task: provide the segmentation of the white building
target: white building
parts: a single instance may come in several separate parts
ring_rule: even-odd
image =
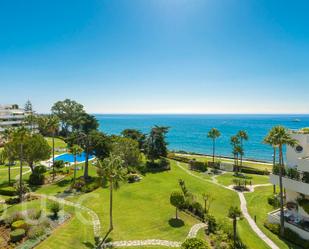
[[[309,240],[309,131],[304,129],[297,131],[291,131],[292,137],[298,141],[298,145],[294,148],[288,146],[286,153],[286,170],[285,175],[283,178],[283,186],[286,192],[285,204],[285,226],[296,232],[305,239]],[[280,212],[277,210],[270,213],[268,217],[269,221],[273,223],[280,223]],[[279,185],[279,177],[275,174],[270,174],[270,180],[272,184]],[[308,206],[306,212],[304,206]]]
[[[3,141],[1,141],[1,133],[7,129],[10,128],[19,127],[24,124],[25,118],[29,115],[33,113],[31,112],[27,112],[23,109],[21,109],[15,104],[11,105],[0,105],[0,145],[1,145]]]

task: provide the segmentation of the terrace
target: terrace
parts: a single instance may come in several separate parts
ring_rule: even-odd
[[[308,240],[309,236],[309,219],[302,216],[293,208],[288,208],[284,210],[285,223],[285,227],[290,229],[296,232],[302,237]],[[275,223],[279,224],[280,222],[280,210],[278,209],[269,213],[268,214],[268,221],[272,223]]]

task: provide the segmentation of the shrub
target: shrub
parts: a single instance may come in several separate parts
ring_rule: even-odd
[[[44,174],[47,171],[45,166],[36,166],[33,171],[33,172],[29,177],[29,183],[32,185],[43,185],[44,183],[45,178]]]
[[[298,169],[292,168],[288,168],[287,171],[287,176],[292,179],[298,180],[300,179],[300,175],[298,171],[296,170]]]
[[[264,222],[264,226],[273,233],[278,235],[280,231],[280,225],[278,224],[273,224],[268,222]]]
[[[27,211],[27,216],[28,214],[29,219],[33,220],[37,220],[41,217],[42,213],[42,210],[41,209],[37,210],[35,209],[31,209]]]
[[[32,185],[43,185],[45,180],[45,178],[44,174],[38,174],[32,173],[29,177],[29,183]]]
[[[161,158],[159,162],[159,167],[166,170],[170,170],[170,164],[169,160],[165,158]]]
[[[191,160],[189,164],[190,165],[190,169],[193,170],[201,172],[206,172],[207,170],[207,163],[194,160]]]
[[[11,229],[14,230],[21,228],[25,230],[27,230],[28,226],[26,222],[23,220],[16,220],[18,221],[14,221],[11,225]]]
[[[56,218],[58,217],[58,213],[61,209],[60,204],[57,202],[52,202],[49,207],[50,211],[53,213],[53,217]]]
[[[63,160],[58,160],[60,161],[55,161],[54,164],[54,168],[58,170],[62,169],[63,167],[64,169],[65,164]]]
[[[0,188],[0,195],[10,196],[14,196],[18,194],[17,193],[14,187],[8,186],[9,187],[4,187]]]
[[[209,214],[207,214],[206,217],[207,222],[208,226],[208,233],[215,233],[217,230],[218,224],[215,217],[213,215]]]
[[[208,249],[210,248],[208,244],[204,240],[196,238],[188,238],[183,244],[182,242],[181,248],[184,249]]]
[[[39,225],[40,226],[34,226],[30,227],[30,228],[27,234],[29,238],[30,239],[34,239],[39,237],[45,234],[45,229],[44,227]]]
[[[302,181],[306,183],[309,183],[309,172],[303,172],[303,174]]]
[[[268,200],[268,204],[272,205],[275,209],[276,208],[280,206],[280,201],[277,197],[276,195],[273,195],[269,196],[267,200]]]
[[[19,203],[20,201],[19,197],[13,197],[11,198],[10,198],[6,200],[5,201],[6,204],[11,205]]]
[[[192,203],[193,212],[194,214],[202,219],[204,219],[205,214],[204,213],[204,209],[202,205],[198,202],[197,203],[196,201]]]
[[[4,219],[5,224],[10,226],[12,223],[18,220],[22,220],[23,219],[23,215],[22,212],[15,212],[13,213],[9,216]]]
[[[17,229],[13,231],[10,234],[10,238],[11,242],[15,243],[16,242],[20,241],[25,235],[25,230],[23,229]]]
[[[132,174],[132,173],[127,176],[128,183],[133,183],[141,180],[141,177],[137,174]]]

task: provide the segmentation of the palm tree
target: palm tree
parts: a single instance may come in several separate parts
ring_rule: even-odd
[[[212,128],[208,133],[207,137],[211,139],[212,139],[213,145],[213,161],[212,161],[214,165],[215,159],[215,143],[216,139],[220,137],[221,135],[220,131],[218,129],[214,128]]]
[[[276,154],[277,146],[278,145],[274,144],[273,132],[274,134],[273,130],[271,130],[268,135],[264,138],[263,143],[267,144],[272,146],[273,150],[273,169],[275,168],[276,164]],[[275,195],[276,191],[276,186],[274,183],[273,188],[273,192]]]
[[[69,147],[69,151],[74,157],[74,172],[73,181],[73,185],[75,184],[76,176],[77,160],[76,158],[78,154],[79,156],[82,152],[83,151],[81,147],[77,145],[71,145],[73,146]]]
[[[293,139],[285,127],[281,126],[276,126],[272,128],[272,129],[266,137],[266,142],[271,142],[271,146],[275,146],[278,147],[279,151],[279,176],[280,198],[280,235],[283,236],[284,234],[284,203],[283,188],[282,179],[284,172],[283,146],[289,146],[293,147],[297,144],[297,140]]]
[[[239,156],[241,159],[244,154],[243,149],[240,145],[235,145],[235,147],[233,149],[233,153],[236,159],[236,166],[237,172],[239,172],[241,168],[240,169],[239,162]]]
[[[237,219],[241,217],[242,213],[237,206],[232,206],[229,208],[228,217],[231,218],[233,221],[233,236],[234,244],[234,248],[236,248],[237,229]]]
[[[55,159],[55,137],[57,130],[58,132],[59,127],[59,123],[60,121],[58,117],[54,115],[50,115],[47,120],[47,127],[48,131],[52,134],[52,159],[53,177],[53,181],[55,177],[55,171],[54,167]]]
[[[120,182],[124,180],[125,178],[126,172],[127,174],[126,169],[124,166],[124,162],[121,157],[122,156],[110,153],[109,157],[105,158],[102,162],[98,161],[98,173],[101,178],[102,176],[102,179],[106,179],[109,183],[110,197],[110,219],[109,230],[105,236],[102,242],[103,243],[113,229],[113,189],[117,190],[120,186]]]
[[[240,141],[240,145],[242,149],[243,153],[240,156],[240,167],[242,167],[243,156],[244,152],[243,141],[245,140],[246,142],[249,138],[247,132],[243,130],[240,130],[237,134],[238,138],[239,136]]]
[[[18,153],[20,161],[20,166],[19,185],[19,195],[20,201],[22,201],[23,193],[22,189],[23,189],[22,175],[23,159],[24,158],[23,151],[23,147],[26,140],[29,136],[29,130],[23,126],[13,131],[12,135],[12,139],[15,147],[16,147],[16,151],[18,151]]]
[[[230,140],[230,142],[232,146],[232,152],[234,156],[234,163],[235,169],[234,169],[235,171],[238,167],[238,150],[240,149],[235,147],[239,146],[239,142],[240,144],[238,136],[232,136]]]

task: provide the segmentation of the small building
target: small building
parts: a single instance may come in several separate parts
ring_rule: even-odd
[[[25,118],[34,113],[31,111],[26,111],[23,109],[19,108],[19,106],[15,104],[10,104],[12,105],[0,105],[0,145],[3,144],[3,139],[1,139],[1,133],[5,131],[6,129],[11,128],[19,127],[26,124],[25,123]],[[28,128],[31,128],[28,124]]]
[[[309,240],[309,129],[303,129],[295,131],[291,131],[291,136],[298,141],[298,145],[293,148],[287,145],[286,158],[286,166],[283,178],[283,186],[285,190],[285,206],[284,210],[285,222],[285,226],[296,232],[303,238]],[[268,214],[268,220],[272,223],[280,223],[280,210],[277,210]],[[270,182],[273,184],[279,185],[279,176],[274,173],[270,175]]]

